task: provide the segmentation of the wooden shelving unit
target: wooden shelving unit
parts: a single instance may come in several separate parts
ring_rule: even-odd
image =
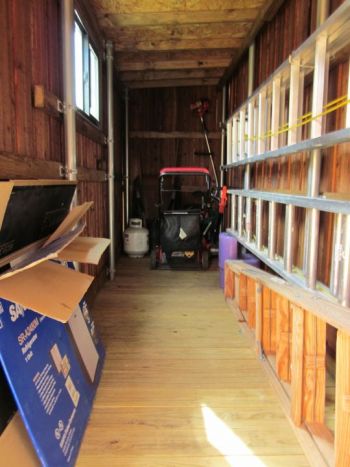
[[[280,390],[284,393],[283,397],[289,401],[285,405],[295,426],[304,428],[312,437],[319,454],[324,460],[324,465],[342,467],[349,466],[350,454],[350,422],[348,405],[350,390],[350,314],[344,312],[344,308],[338,304],[333,304],[310,291],[306,291],[279,278],[242,262],[232,260],[225,263],[225,296],[239,311],[239,321],[247,326],[256,347],[257,355],[263,360],[269,360],[274,368],[273,375],[274,381],[280,383]],[[337,329],[337,353],[335,387],[335,424],[334,435],[326,425],[326,327],[328,323]],[[315,465],[320,465],[320,461],[315,459]]]

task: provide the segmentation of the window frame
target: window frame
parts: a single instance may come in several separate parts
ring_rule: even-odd
[[[82,36],[82,84],[83,104],[83,108],[79,107],[77,103],[77,98],[75,97],[75,104],[77,112],[83,117],[87,119],[96,126],[100,128],[102,125],[102,96],[101,81],[102,61],[101,54],[98,47],[96,47],[77,10],[74,10],[74,28],[78,27],[80,29]],[[91,83],[91,67],[90,48],[97,60],[97,75],[98,87],[97,91],[98,105],[98,118],[91,113],[92,92]],[[75,51],[74,62],[74,73],[76,70],[76,53]],[[75,95],[77,94],[77,81],[75,76]]]

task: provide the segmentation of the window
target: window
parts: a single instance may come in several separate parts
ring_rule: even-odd
[[[74,31],[75,59],[75,84],[76,106],[94,121],[98,122],[100,119],[100,103],[99,80],[99,59],[80,18],[76,12]]]

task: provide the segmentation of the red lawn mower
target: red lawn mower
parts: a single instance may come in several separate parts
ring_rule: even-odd
[[[213,188],[209,170],[201,167],[173,167],[161,169],[159,177],[159,211],[158,216],[153,223],[151,231],[151,268],[164,267],[172,268],[197,267],[207,269],[209,265],[209,255],[211,248],[217,246],[220,225],[227,200],[227,191],[226,187],[219,188],[217,176],[208,137],[208,133],[205,122],[204,117],[208,109],[208,99],[203,99],[191,105],[191,110],[199,115],[203,132],[209,153],[196,154],[209,156],[215,179],[215,184]]]
[[[201,266],[204,270],[209,267],[209,254],[211,225],[214,225],[210,218],[212,200],[211,195],[211,178],[208,170],[200,167],[171,167],[161,169],[159,177],[159,214],[153,225],[151,236],[151,268],[162,267],[180,268]]]

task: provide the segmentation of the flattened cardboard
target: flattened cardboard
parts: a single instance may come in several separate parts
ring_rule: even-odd
[[[0,281],[0,296],[6,299],[17,303],[34,311],[63,323],[67,322],[94,279],[92,276],[78,272],[56,263],[46,261],[32,268],[19,272],[15,275],[4,280]]]
[[[61,251],[58,256],[60,259],[68,261],[75,261],[81,263],[85,263],[97,265],[99,262],[102,255],[107,248],[110,244],[110,240],[105,238],[83,237],[78,237]]]
[[[14,182],[2,182],[4,183],[0,183],[0,230],[1,228],[6,210],[11,194],[14,184]]]
[[[75,207],[70,211],[66,217],[59,226],[47,240],[44,244],[44,247],[52,243],[59,238],[63,236],[73,228],[82,218],[90,208],[93,204],[93,202],[86,202],[83,204]]]
[[[48,260],[57,258],[60,251],[66,248],[85,228],[85,223],[81,223],[68,233],[46,246],[33,251],[31,254],[19,258],[11,264],[11,268],[2,274],[0,276],[0,281],[4,279],[8,278],[25,270],[30,269]]]
[[[9,467],[21,466],[24,467],[40,467],[40,463],[37,457],[28,434],[19,413],[16,413],[0,437],[0,459]]]

